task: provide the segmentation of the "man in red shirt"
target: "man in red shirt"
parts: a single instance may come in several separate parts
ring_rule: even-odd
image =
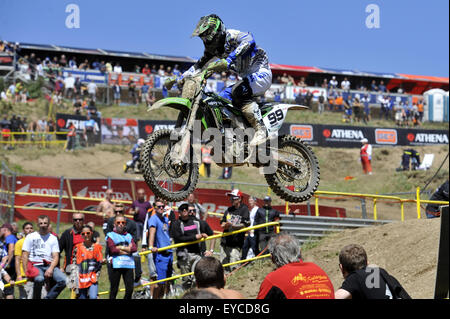
[[[286,234],[278,234],[269,241],[268,249],[271,254],[272,261],[277,266],[276,270],[268,274],[262,283],[258,294],[257,299],[334,299],[334,288],[327,274],[318,266],[311,262],[304,262],[301,260],[300,243],[293,236]]]

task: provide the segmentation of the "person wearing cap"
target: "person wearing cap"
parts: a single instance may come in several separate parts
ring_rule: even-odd
[[[264,204],[262,209],[258,210],[255,217],[255,224],[263,224],[280,220],[280,212],[276,210],[271,206],[272,200],[270,196],[264,196]],[[265,249],[268,243],[271,238],[275,233],[275,226],[268,226],[259,229],[259,249],[260,253],[263,249]]]
[[[206,238],[213,235],[213,231],[205,221],[196,219],[195,216],[195,206],[192,204],[188,204],[184,203],[179,206],[178,210],[179,214],[179,218],[173,222],[171,229],[171,234],[175,244],[180,243],[184,243]],[[180,269],[182,274],[192,272],[196,263],[201,259],[203,255],[207,256],[211,256],[214,251],[214,240],[210,240],[210,250],[206,251],[205,241],[177,248],[176,250],[177,264]],[[193,276],[186,276],[182,278],[182,285],[185,290],[193,287]]]
[[[202,220],[206,221],[207,215],[208,217],[207,211],[198,201],[196,198],[194,193],[190,193],[186,199],[186,201],[181,204],[190,204],[194,205],[196,210],[195,212],[195,216],[198,220]]]
[[[360,159],[362,166],[363,172],[366,174],[372,175],[371,159],[372,153],[372,147],[369,143],[367,138],[364,138],[360,141],[363,145],[360,150]]]
[[[250,225],[249,211],[247,205],[242,203],[242,192],[235,188],[234,190],[226,195],[230,197],[232,204],[225,212],[221,221],[221,225],[224,233],[235,231]],[[242,232],[237,234],[228,236],[222,237],[221,242],[221,261],[223,264],[232,263],[240,260],[241,258],[245,237],[245,233]],[[231,271],[237,267],[236,265],[229,267]]]
[[[0,268],[5,270],[14,281],[16,278],[15,264],[15,260],[14,251],[15,245],[18,240],[14,234],[13,236],[13,229],[12,224],[6,223],[1,226],[0,231],[0,237],[4,242],[4,249],[7,253],[7,257],[3,259],[0,265]],[[4,293],[7,299],[14,299],[14,290],[13,285],[9,287],[5,288]]]

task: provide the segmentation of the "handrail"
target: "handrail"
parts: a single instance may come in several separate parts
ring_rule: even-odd
[[[275,226],[279,225],[279,222],[268,222],[270,223],[261,224],[249,227],[247,227],[237,230],[233,231],[210,236],[197,240],[188,242],[180,243],[158,248],[157,252],[165,251],[170,249],[187,246],[189,245],[219,238],[233,235],[251,230],[262,228],[270,226]],[[147,255],[153,253],[151,248],[138,254],[141,256]],[[18,281],[15,285],[21,284],[26,282],[26,280],[21,280],[23,281]],[[6,284],[5,287],[9,287],[10,284]],[[168,281],[168,278],[164,279]]]
[[[401,206],[401,221],[404,221],[404,203],[416,203],[419,210],[420,208],[420,203],[428,204],[449,205],[448,201],[425,200],[420,198],[420,188],[416,193],[417,199],[409,199],[396,196],[374,194],[352,193],[329,191],[316,191],[313,196],[315,197],[315,215],[319,216],[319,195],[334,195],[363,198],[372,198],[374,202],[374,219],[377,220],[377,212],[376,203],[378,199],[388,199],[398,201]],[[39,194],[20,192],[15,192],[16,195],[23,196],[34,196],[55,198],[59,198],[59,195]],[[72,199],[92,201],[102,201],[104,198],[96,198],[73,196]],[[80,212],[90,214],[95,214],[95,212],[63,209],[60,211],[69,212]],[[133,202],[129,200],[119,200],[113,199],[112,202],[119,202],[129,204]],[[222,217],[223,213],[207,212],[208,215]],[[289,212],[289,203],[286,201],[286,211]],[[60,198],[70,199],[70,197],[64,195]],[[11,191],[5,191],[0,189],[0,193],[4,192],[9,193]],[[20,208],[27,208],[29,207],[24,207],[14,206]],[[172,209],[178,209],[174,205]],[[420,213],[418,213],[418,219],[420,219]],[[0,204],[4,207],[9,205]],[[55,209],[47,209],[48,210],[57,210]]]

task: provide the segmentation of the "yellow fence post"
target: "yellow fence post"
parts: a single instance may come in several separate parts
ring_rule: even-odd
[[[318,201],[319,203],[319,199],[316,195],[315,200],[315,216],[319,216],[319,205]]]
[[[377,220],[377,198],[374,198],[373,203],[373,216],[374,220]]]
[[[401,220],[403,223],[404,219],[404,201],[402,200],[400,201],[401,207]]]
[[[420,187],[417,187],[416,190],[416,195],[417,211],[417,218],[420,219],[421,219],[420,202]]]

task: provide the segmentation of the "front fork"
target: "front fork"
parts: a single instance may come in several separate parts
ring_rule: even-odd
[[[191,144],[192,131],[197,131],[194,128],[197,110],[198,110],[201,97],[201,90],[197,95],[195,99],[191,110],[188,116],[188,120],[185,126],[178,132],[174,131],[171,137],[171,141],[173,137],[173,139],[178,140],[179,136],[182,138],[176,143],[175,143],[170,151],[170,158],[173,165],[181,165],[185,163],[189,163],[191,157],[189,153],[190,148]],[[194,157],[201,149],[201,143],[193,143]]]

